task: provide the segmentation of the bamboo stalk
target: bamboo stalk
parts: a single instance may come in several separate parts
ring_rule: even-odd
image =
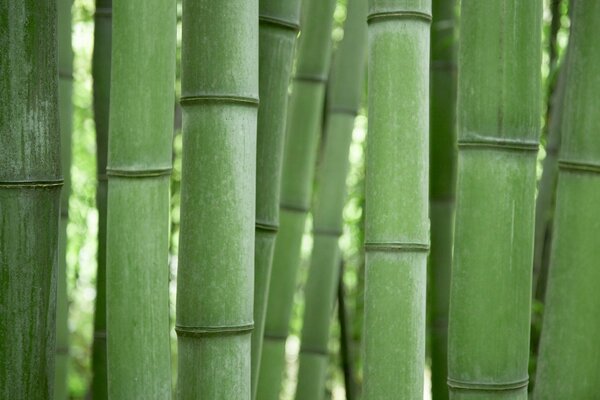
[[[533,255],[534,202],[541,105],[540,84],[542,1],[462,1],[461,18],[458,90],[458,131],[459,137],[457,203],[449,320],[449,377],[450,397],[454,399],[527,399],[531,289],[531,266]]]
[[[356,378],[356,374],[354,368],[354,356],[353,345],[350,332],[350,324],[346,302],[346,294],[344,280],[344,262],[340,260],[339,274],[337,287],[338,313],[338,317],[340,328],[340,352],[341,366],[344,376],[344,381],[346,400],[353,400],[357,399]]]
[[[281,177],[287,108],[288,90],[292,68],[295,43],[299,28],[300,10],[300,0],[259,0],[259,95],[261,102],[258,112],[257,136],[255,254],[254,331],[252,337],[252,381],[252,398],[256,398],[256,393],[261,356],[268,292],[276,235],[279,223],[279,210]]]
[[[171,399],[171,389],[168,277],[169,178],[171,171],[174,85],[175,77],[176,21],[176,1],[116,0],[114,4],[114,27],[111,74],[109,146],[107,163],[108,189],[106,273],[107,326],[110,332],[107,338],[108,376],[108,398],[123,399]]]
[[[369,132],[366,159],[366,190],[365,247],[366,254],[364,363],[364,399],[415,399],[423,397],[423,378],[425,351],[425,311],[427,254],[429,247],[428,195],[429,159],[429,53],[431,10],[431,0],[369,0]]]
[[[73,66],[73,53],[71,45],[71,14],[72,0],[59,0],[57,10],[58,38],[58,79],[59,121],[61,136],[61,168],[63,172],[64,182],[61,194],[61,209],[59,227],[59,261],[57,291],[56,340],[56,362],[54,392],[54,399],[67,399],[69,395],[68,384],[69,344],[68,311],[67,266],[66,259],[69,198],[71,189],[70,171],[71,163],[72,108]]]
[[[61,161],[58,107],[57,24],[56,0],[24,0],[3,3],[0,9],[0,120],[0,247],[0,398],[13,400],[52,399],[54,394],[55,348],[56,327],[55,322],[58,264],[58,248],[61,177]]]
[[[267,311],[264,332],[264,338],[257,390],[257,398],[263,400],[278,399],[284,367],[285,341],[288,335],[289,323],[296,283],[296,277],[300,259],[300,248],[311,196],[319,133],[322,119],[322,109],[330,55],[331,43],[330,39],[333,21],[334,0],[305,0],[303,7],[303,32],[299,40],[296,58],[296,69],[288,111],[280,197],[280,226],[275,247],[272,266],[272,273],[267,300]]]
[[[92,354],[92,384],[91,391],[93,400],[103,400],[108,399],[107,373],[106,330],[106,218],[107,184],[106,174],[110,93],[112,5],[112,0],[96,0],[96,10],[94,16],[94,46],[92,64],[93,88],[93,102],[96,133],[96,146],[97,178],[96,201],[98,212],[98,238],[97,261],[96,292],[94,322],[94,332]]]
[[[258,96],[259,62],[258,0],[231,0],[220,2],[209,0],[183,0],[182,80],[183,141],[180,244],[177,303],[178,365],[178,399],[247,399],[251,397],[251,334],[253,327],[253,311],[256,133]]]
[[[365,72],[367,26],[365,22],[367,9],[365,0],[349,0],[347,7],[347,15],[344,27],[344,37],[337,52],[332,73],[333,78],[330,89],[321,165],[317,179],[318,192],[316,196],[313,220],[313,251],[305,291],[305,304],[302,329],[298,381],[296,399],[304,399],[317,400],[323,398],[325,391],[325,381],[328,364],[328,344],[332,307],[335,303],[339,277],[340,254],[338,240],[343,231],[343,218],[342,214],[346,195],[346,178],[349,167],[348,153],[352,139],[355,118],[358,112],[363,87],[362,82]]]
[[[429,260],[429,301],[431,324],[431,355],[432,399],[448,399],[447,376],[447,363],[448,315],[454,220],[456,169],[456,131],[455,127],[456,89],[456,53],[454,36],[455,14],[455,0],[434,0],[432,5],[433,17],[431,33],[430,136],[430,207],[431,229],[431,250]]]
[[[597,253],[600,243],[600,209],[597,202],[600,197],[600,139],[597,134],[600,127],[600,117],[597,112],[597,104],[600,81],[597,66],[600,61],[600,49],[595,42],[600,34],[600,3],[592,0],[573,0],[571,33],[568,51],[561,147],[560,151],[558,181],[551,259],[546,296],[545,309],[534,395],[534,399],[568,398],[573,399],[593,398],[597,396],[597,380],[600,367],[600,350],[591,343],[600,333],[598,281],[600,283],[600,272],[598,268]]]

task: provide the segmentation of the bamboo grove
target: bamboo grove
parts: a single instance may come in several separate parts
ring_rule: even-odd
[[[0,3],[0,399],[193,399],[299,400],[494,399],[596,399],[600,378],[600,294],[600,113],[600,47],[600,2],[593,0],[25,0]]]

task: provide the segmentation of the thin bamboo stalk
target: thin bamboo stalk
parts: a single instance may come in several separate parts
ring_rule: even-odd
[[[431,0],[369,0],[369,131],[366,159],[366,189],[365,248],[366,254],[364,364],[364,399],[416,399],[423,397],[423,378],[425,351],[425,313],[427,252],[429,248],[428,192],[429,166],[429,55],[431,8]]]
[[[107,326],[110,333],[107,338],[108,374],[108,398],[121,399],[171,399],[168,272],[169,178],[171,170],[176,37],[176,0],[115,0],[114,7],[111,78],[109,144],[107,165],[108,187],[106,274]]]
[[[347,5],[347,15],[344,27],[344,37],[336,54],[329,93],[329,100],[322,155],[322,161],[317,178],[317,190],[313,218],[313,251],[305,291],[305,304],[302,329],[298,381],[296,399],[318,400],[324,397],[328,362],[328,346],[331,315],[336,296],[339,278],[340,255],[338,240],[343,231],[343,218],[342,214],[346,195],[346,178],[349,167],[348,153],[352,139],[355,118],[358,112],[363,87],[362,82],[365,72],[367,28],[366,21],[367,5],[366,0],[350,0]]]
[[[600,50],[596,42],[600,34],[600,3],[593,0],[573,0],[571,33],[568,51],[561,147],[560,151],[558,181],[551,259],[546,296],[545,309],[534,395],[534,399],[576,399],[593,398],[597,396],[598,371],[600,371],[600,349],[591,343],[600,335],[600,319],[598,315],[600,300],[598,289],[600,274],[598,267],[597,251],[600,246],[600,209],[597,202],[600,197],[600,138],[598,134],[600,127],[600,116],[597,111],[597,102],[600,89],[600,78],[597,67],[600,62]]]
[[[50,399],[54,396],[56,294],[57,290],[60,190],[62,186],[60,140],[58,108],[57,23],[56,0],[24,0],[4,2],[0,7],[0,174],[0,398],[13,400]]]
[[[461,18],[458,90],[458,131],[459,137],[457,203],[449,320],[449,377],[450,397],[454,399],[527,399],[531,291],[536,163],[540,126],[541,98],[540,93],[542,1],[491,0],[487,1],[462,1]]]
[[[254,277],[256,136],[259,74],[259,55],[258,0],[230,0],[219,2],[211,0],[183,0],[182,81],[183,141],[180,244],[177,299],[178,369],[178,399],[249,399],[251,395],[251,334],[253,327],[253,286]]]
[[[456,75],[455,20],[455,0],[433,0],[432,8],[433,16],[431,35],[430,134],[430,208],[431,230],[431,250],[429,260],[429,304],[430,308],[432,399],[448,399],[447,376],[447,363],[448,315],[450,284],[450,270],[452,258],[452,244],[453,240],[456,172],[456,133],[455,125],[456,91]]]
[[[92,356],[92,384],[91,391],[93,400],[103,400],[108,399],[107,373],[106,330],[106,218],[107,184],[106,174],[110,93],[112,5],[112,0],[97,0],[94,18],[94,46],[92,64],[93,88],[93,101],[96,132],[96,151],[97,173],[96,203],[98,211],[98,237],[97,260],[96,291]]]
[[[272,274],[267,301],[267,310],[257,392],[257,398],[261,400],[279,399],[279,394],[285,362],[285,343],[288,333],[290,317],[296,285],[296,277],[300,259],[300,251],[311,195],[318,141],[322,118],[323,101],[329,65],[331,45],[330,41],[335,0],[305,0],[303,7],[303,31],[300,37],[296,57],[296,68],[288,112],[280,197],[280,226],[275,247],[272,266]]]
[[[346,293],[344,281],[344,263],[340,260],[339,275],[337,288],[338,312],[338,317],[340,328],[340,352],[341,366],[344,376],[344,381],[346,400],[357,400],[356,375],[354,364],[355,359],[354,356],[353,345],[350,333],[350,324],[346,300]]]
[[[72,0],[59,0],[57,10],[58,38],[59,118],[61,137],[61,168],[63,172],[64,182],[61,194],[61,208],[59,228],[59,261],[57,291],[56,340],[56,362],[54,392],[54,399],[68,399],[69,330],[68,325],[68,304],[66,252],[67,248],[67,232],[69,199],[71,188],[70,176],[71,156],[72,112],[73,62],[73,53],[71,45],[71,14]]]
[[[259,95],[261,102],[258,113],[257,137],[255,253],[254,331],[252,337],[252,398],[256,398],[256,392],[261,356],[267,300],[276,235],[279,223],[279,210],[281,177],[288,97],[288,90],[292,69],[294,50],[299,27],[300,11],[300,0],[259,0]]]

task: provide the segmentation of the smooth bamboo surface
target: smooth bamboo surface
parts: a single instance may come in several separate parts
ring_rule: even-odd
[[[355,119],[360,105],[366,64],[367,24],[366,25],[367,0],[350,0],[347,5],[346,20],[344,26],[344,37],[336,52],[329,90],[329,96],[321,164],[317,172],[317,192],[315,198],[313,218],[313,249],[307,282],[305,288],[305,303],[302,328],[298,381],[295,399],[319,400],[324,397],[328,362],[329,329],[338,288],[339,276],[340,254],[338,240],[343,231],[343,218],[342,214],[346,195],[346,178],[349,167],[349,151]]]
[[[273,256],[272,273],[267,300],[267,309],[264,332],[264,338],[257,390],[257,400],[278,400],[285,363],[285,343],[288,333],[300,256],[301,243],[311,196],[318,141],[322,120],[323,100],[329,67],[331,46],[331,34],[335,4],[335,0],[304,0],[302,12],[302,24],[303,30],[299,40],[296,56],[296,68],[288,110],[280,199],[280,225]]]
[[[252,398],[256,398],[256,391],[261,357],[268,290],[276,236],[279,225],[279,210],[281,179],[285,133],[285,126],[288,102],[288,88],[291,76],[295,44],[299,29],[300,9],[300,0],[259,0],[259,90],[260,104],[258,113],[256,175],[256,208],[255,251],[254,330],[252,336]]]
[[[597,389],[600,367],[600,350],[595,342],[600,333],[600,320],[598,312],[600,308],[598,253],[600,246],[600,135],[600,115],[597,111],[598,94],[600,90],[600,77],[597,66],[600,61],[600,49],[597,44],[597,39],[600,35],[600,3],[593,0],[577,0],[572,2],[572,26],[566,67],[567,71],[562,128],[562,141],[560,150],[558,182],[552,246],[543,324],[534,394],[533,399],[591,399],[597,397]]]
[[[431,0],[369,0],[369,51],[368,67],[369,83],[369,130],[367,142],[365,199],[366,203],[365,226],[366,269],[365,274],[364,386],[362,398],[366,400],[405,399],[423,398],[423,377],[425,353],[425,323],[426,267],[429,244],[428,192],[429,178],[429,68]]]
[[[55,348],[56,328],[55,321],[57,288],[60,197],[62,183],[58,100],[57,9],[56,0],[24,0],[4,2],[0,9],[0,138],[0,303],[0,398],[13,400],[52,399],[54,394]]]
[[[536,163],[540,126],[541,100],[540,93],[542,1],[493,0],[484,2],[462,1],[461,16],[458,89],[458,168],[457,199],[449,323],[449,363],[448,382],[451,399],[527,399],[531,290],[531,268],[533,257],[534,202],[536,179]]]
[[[429,257],[429,269],[428,302],[430,322],[432,398],[436,400],[448,399],[447,376],[447,342],[448,316],[454,221],[456,161],[456,53],[455,38],[456,2],[452,0],[433,0],[432,6],[433,16],[431,31],[430,135],[430,208],[431,230],[431,249]]]
[[[98,237],[97,260],[96,291],[92,353],[92,375],[91,392],[94,400],[108,400],[106,339],[107,335],[106,326],[106,218],[107,184],[106,169],[108,149],[108,133],[110,89],[112,12],[112,0],[97,0],[94,18],[94,46],[92,62],[93,92],[93,102],[96,136],[97,187],[96,192],[96,203],[98,211]]]
[[[178,365],[178,399],[251,399],[251,335],[253,328],[253,299],[255,224],[256,141],[259,71],[259,55],[258,0],[183,0],[182,74],[183,146],[181,200],[181,221],[177,303]]]
[[[106,248],[106,295],[107,317],[108,397],[112,399],[171,399],[171,390],[168,273],[169,192],[172,150],[176,36],[176,0],[114,0],[108,156],[107,169],[108,182]]]

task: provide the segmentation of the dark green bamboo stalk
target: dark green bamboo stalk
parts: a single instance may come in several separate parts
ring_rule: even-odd
[[[108,374],[108,395],[114,399],[171,399],[168,276],[169,178],[171,170],[176,37],[176,0],[114,0],[114,31],[112,53],[109,143],[107,169],[108,174],[106,273],[107,326],[110,333],[107,338]]]
[[[4,1],[0,7],[0,246],[0,398],[13,400],[52,399],[54,394],[55,348],[56,327],[55,322],[57,285],[60,190],[62,186],[58,99],[57,49],[56,45],[57,13],[55,0]]]
[[[183,141],[180,244],[177,299],[178,369],[178,399],[251,399],[251,333],[253,329],[253,286],[254,277],[256,128],[257,124],[259,48],[258,0],[230,0],[219,2],[212,0],[183,0],[182,80]]]
[[[97,184],[96,197],[96,203],[98,211],[98,236],[96,290],[94,322],[94,331],[92,355],[92,399],[97,400],[104,400],[108,398],[107,373],[106,334],[106,213],[107,191],[106,166],[107,162],[109,107],[110,95],[112,0],[97,0],[96,4],[94,32],[94,45],[92,65],[93,87],[93,100],[96,135]]]
[[[341,366],[344,376],[344,381],[346,400],[357,400],[356,377],[356,373],[354,367],[354,356],[353,345],[350,332],[351,325],[349,320],[348,311],[346,303],[346,293],[344,281],[344,263],[340,260],[339,274],[337,288],[338,319],[340,327],[340,352]]]
[[[338,240],[343,231],[343,222],[342,213],[345,201],[346,187],[346,178],[349,166],[348,154],[352,138],[354,123],[360,104],[366,57],[367,33],[366,17],[367,7],[366,0],[350,0],[347,5],[347,14],[344,30],[344,37],[337,52],[333,70],[325,131],[321,165],[317,179],[318,185],[313,217],[313,249],[309,273],[305,289],[305,304],[301,342],[298,381],[296,399],[317,400],[323,398],[325,391],[325,381],[328,364],[328,353],[329,331],[332,307],[336,298],[339,276],[340,254]]]
[[[54,392],[54,399],[68,399],[68,384],[67,380],[69,356],[68,303],[66,264],[67,234],[68,213],[70,190],[71,143],[72,125],[73,52],[71,45],[71,14],[72,0],[59,0],[57,9],[58,37],[59,114],[61,138],[61,166],[64,178],[64,182],[61,194],[61,209],[59,231],[59,261],[57,291],[56,340],[56,362]]]
[[[432,398],[436,400],[448,398],[447,377],[447,345],[448,315],[450,284],[450,273],[454,224],[456,149],[455,109],[456,105],[456,62],[454,33],[455,17],[455,0],[432,0],[433,19],[431,33],[430,136],[430,208],[431,230],[431,249],[429,261],[429,294],[431,345]]]
[[[491,0],[487,1],[462,1],[461,18],[458,90],[458,127],[459,141],[457,203],[449,320],[449,369],[448,383],[452,399],[527,399],[531,287],[531,269],[533,253],[534,202],[536,178],[536,158],[539,138],[541,105],[540,86],[542,1]]]
[[[289,106],[284,154],[280,200],[281,213],[280,218],[280,226],[273,257],[272,274],[267,301],[267,310],[257,392],[257,398],[261,400],[278,399],[285,362],[284,355],[296,283],[296,277],[299,264],[301,243],[311,195],[319,134],[322,120],[322,108],[329,64],[331,44],[330,40],[335,0],[305,0],[303,7],[303,31],[300,37],[296,57],[296,69]]]
[[[600,34],[600,3],[593,0],[574,0],[572,4],[572,26],[566,67],[567,71],[562,128],[562,142],[560,152],[558,182],[551,259],[546,297],[544,318],[534,394],[534,399],[591,399],[597,396],[598,372],[600,368],[600,349],[592,343],[600,334],[600,295],[597,288],[600,278],[597,254],[600,243],[600,209],[598,201],[600,197],[600,147],[600,116],[597,111],[600,86],[598,67],[600,60],[600,50],[596,42]]]
[[[268,291],[276,235],[279,223],[279,211],[281,176],[288,97],[287,92],[291,74],[295,43],[299,27],[300,11],[300,0],[259,0],[259,96],[261,100],[258,115],[257,136],[255,260],[254,329],[252,337],[252,398],[256,398],[256,392],[261,356]]]
[[[365,231],[366,267],[365,296],[365,336],[364,399],[417,399],[423,397],[423,378],[425,351],[425,314],[427,253],[429,248],[428,192],[429,166],[429,57],[431,0],[369,0],[369,132],[366,159],[366,206]]]

